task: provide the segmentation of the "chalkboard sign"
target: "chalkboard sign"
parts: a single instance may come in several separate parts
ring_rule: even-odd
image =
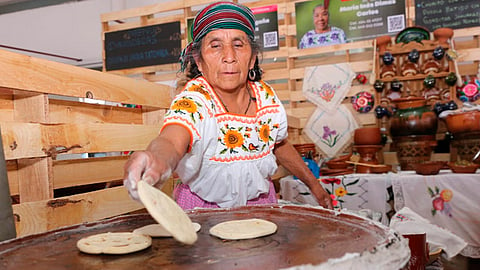
[[[480,0],[415,0],[415,24],[418,26],[422,26],[426,28],[430,31],[433,31],[438,28],[446,27],[454,29],[464,28],[478,26],[480,25]]]
[[[173,22],[171,23],[161,24],[105,33],[105,40],[104,44],[105,56],[105,69],[108,71],[172,63],[178,62],[181,51],[181,37],[180,22]]]

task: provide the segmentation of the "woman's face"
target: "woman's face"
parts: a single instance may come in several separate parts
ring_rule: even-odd
[[[314,9],[313,18],[313,20],[316,32],[319,33],[323,32],[328,31],[328,21],[329,17],[328,10],[326,10],[323,6],[319,6]]]
[[[200,70],[206,79],[215,90],[232,92],[238,89],[246,86],[247,77],[249,69],[253,68],[255,62],[255,58],[252,53],[252,48],[250,44],[249,39],[245,32],[235,29],[218,29],[210,32],[203,38],[201,48],[201,57],[196,57],[195,59]]]

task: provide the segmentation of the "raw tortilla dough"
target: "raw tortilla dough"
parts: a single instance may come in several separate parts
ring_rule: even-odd
[[[173,235],[165,229],[161,224],[151,224],[136,229],[132,232],[135,233],[147,235],[151,237],[170,237]],[[201,226],[199,223],[192,223],[193,226],[195,231],[197,232],[200,230]]]
[[[136,234],[129,232],[110,232],[106,233],[102,233],[93,235],[80,239],[77,243],[77,247],[80,251],[91,254],[126,254],[142,250],[150,246],[152,242],[151,237],[146,235]]]
[[[146,182],[142,180],[137,183],[138,187],[138,191],[140,199],[152,217],[167,231],[178,241],[190,245],[196,242],[197,238],[197,234],[189,217],[178,204],[167,195],[160,190],[150,185]]]
[[[277,225],[275,223],[261,219],[257,219],[253,219],[235,220],[223,222],[216,225],[212,227],[209,231],[211,235],[218,237],[222,239],[231,240],[235,240],[248,239],[260,237],[268,235],[275,233],[277,229]]]

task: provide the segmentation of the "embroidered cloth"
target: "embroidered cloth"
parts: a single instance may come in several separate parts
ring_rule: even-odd
[[[269,189],[269,177],[274,174],[277,168],[276,158],[272,151],[276,143],[281,141],[287,137],[287,120],[285,110],[272,88],[264,82],[248,82],[256,99],[257,112],[255,116],[247,116],[228,113],[213,89],[203,77],[199,77],[187,83],[185,90],[175,97],[170,108],[165,117],[164,126],[175,124],[181,125],[188,129],[192,135],[191,148],[178,165],[176,171],[183,183],[188,185],[192,191],[204,200],[210,202],[215,202],[221,207],[245,206],[247,201],[256,198],[261,194],[268,193]]]
[[[346,95],[350,88],[355,75],[349,63],[338,63],[340,64],[305,67],[305,70],[302,89],[304,96],[322,110],[330,112],[334,112],[340,103],[344,100]]]
[[[330,158],[334,157],[352,142],[353,134],[354,130],[359,127],[351,112],[346,105],[342,104],[335,110],[331,114],[319,108],[317,108],[310,117],[307,122],[304,129],[305,134],[312,140],[322,153],[325,156]]]
[[[402,208],[407,207],[431,223],[444,229],[449,231],[465,240],[469,244],[461,252],[462,255],[475,258],[480,258],[480,214],[480,201],[479,190],[480,170],[475,174],[465,174],[451,173],[450,170],[442,170],[439,174],[430,176],[424,176],[416,174],[412,171],[403,171],[397,174],[392,177],[392,184],[395,201],[395,209],[399,212]],[[449,255],[455,254],[453,248]],[[447,247],[447,251],[452,247]]]

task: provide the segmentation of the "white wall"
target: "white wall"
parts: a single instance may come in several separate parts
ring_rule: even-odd
[[[86,0],[66,3],[64,4],[0,15],[0,45],[4,45],[70,57],[82,59],[80,62],[54,57],[40,55],[12,50],[12,51],[59,62],[86,67],[97,67],[102,66],[102,48],[100,14],[149,5],[161,2],[168,2],[164,0]]]

